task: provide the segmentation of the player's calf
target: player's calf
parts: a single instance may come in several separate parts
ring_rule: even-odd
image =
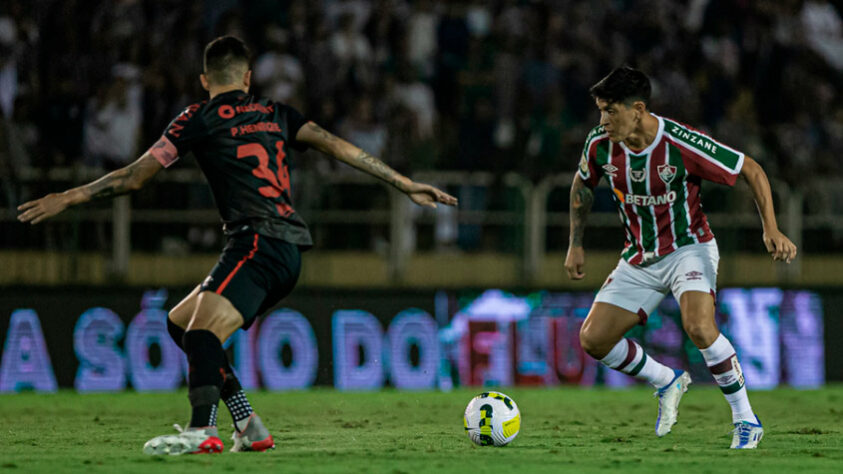
[[[221,391],[224,381],[227,359],[217,336],[206,330],[194,330],[186,332],[183,340],[189,363],[188,394],[192,409],[192,414],[190,424],[190,428],[209,427],[216,427],[216,414]]]
[[[669,384],[675,377],[674,371],[670,368],[649,357],[638,343],[630,339],[621,339],[600,362],[609,367],[650,383],[656,388],[660,388]]]
[[[655,429],[657,436],[661,437],[670,432],[678,417],[678,406],[691,381],[690,376],[682,370],[674,370],[649,357],[638,343],[629,339],[621,339],[600,362],[611,368],[648,382],[658,389],[656,395],[659,401],[659,409]]]
[[[236,431],[241,432],[245,429],[254,411],[247,397],[226,356],[226,364],[224,368],[225,376],[222,388],[220,392],[220,396],[231,414],[235,427]],[[184,348],[182,340],[185,334],[184,330],[168,318],[167,323],[168,327],[168,331],[172,338],[183,351]]]
[[[755,448],[763,435],[763,428],[754,413],[749,400],[742,371],[734,348],[726,337],[720,334],[710,346],[700,350],[713,377],[723,393],[732,410],[732,421],[735,427],[732,445],[732,449],[750,449]]]

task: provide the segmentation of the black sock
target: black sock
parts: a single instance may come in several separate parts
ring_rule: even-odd
[[[192,408],[190,427],[216,426],[216,411],[225,377],[225,369],[227,365],[227,360],[219,339],[211,332],[207,330],[192,330],[185,332],[183,340],[184,347],[189,363],[189,374],[188,378],[189,398]]]
[[[234,419],[234,426],[238,431],[242,431],[245,426],[245,421],[254,411],[237,377],[232,369],[226,354],[225,365],[225,380],[220,391],[220,396],[231,414],[231,418]],[[184,330],[167,317],[167,331],[181,350],[184,350]],[[216,421],[216,411],[214,409],[211,417],[212,421]]]
[[[253,412],[253,410],[238,380],[234,374],[227,372],[225,382],[221,391],[221,397],[230,412],[235,425],[235,429],[239,432],[245,428],[247,421]]]
[[[235,427],[238,431],[242,431],[245,420],[254,412],[234,372],[226,355],[226,363],[224,367],[225,375],[224,383],[220,392],[220,396],[226,405],[235,423]],[[167,322],[168,331],[173,341],[184,351],[183,339],[185,331],[168,318]],[[215,421],[216,410],[214,410],[212,418]]]
[[[170,335],[173,340],[178,346],[178,347],[184,351],[183,338],[186,331],[180,327],[173,322],[167,317],[167,328]]]

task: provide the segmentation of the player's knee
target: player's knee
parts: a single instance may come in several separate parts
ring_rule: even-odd
[[[197,313],[186,330],[207,330],[213,333],[223,342],[241,326],[243,322],[242,318],[238,313],[222,312],[214,312],[216,313],[207,314]]]
[[[585,324],[580,328],[579,338],[581,346],[586,353],[596,358],[600,358],[605,354],[601,354],[601,345],[599,339],[589,325]]]
[[[683,324],[684,330],[691,340],[697,347],[702,348],[710,346],[716,339],[719,333],[715,324],[712,322],[705,320],[700,321],[701,320],[696,320],[687,321]]]
[[[168,320],[171,324],[175,324],[177,326],[181,326],[180,322],[181,322],[179,315],[176,309],[174,308],[168,312]]]
[[[183,305],[177,305],[168,312],[168,320],[177,326],[183,329],[186,328],[189,322],[192,315],[192,311],[188,311]]]

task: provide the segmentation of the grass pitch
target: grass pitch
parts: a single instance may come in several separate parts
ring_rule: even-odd
[[[843,472],[843,385],[815,391],[780,390],[751,393],[751,401],[765,424],[766,434],[758,450],[741,452],[728,451],[731,425],[728,406],[717,388],[693,385],[682,402],[678,424],[666,438],[656,438],[652,430],[658,407],[649,390],[557,389],[508,388],[503,391],[515,399],[523,414],[522,431],[512,444],[503,448],[475,447],[464,434],[461,417],[466,404],[480,389],[463,389],[449,393],[384,391],[369,393],[341,393],[328,389],[288,393],[253,392],[251,400],[276,439],[277,449],[266,453],[224,453],[220,455],[149,457],[141,453],[142,444],[153,436],[174,432],[170,425],[187,421],[187,393],[149,394],[128,393],[80,395],[69,391],[51,395],[25,394],[0,396],[0,472],[159,472],[168,473],[206,472],[423,473],[441,473],[625,472]],[[230,446],[230,418],[221,403],[219,422],[227,450]]]

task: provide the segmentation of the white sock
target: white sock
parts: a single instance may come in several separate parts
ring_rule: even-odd
[[[626,338],[618,342],[612,349],[600,362],[609,367],[648,382],[657,388],[668,385],[675,376],[674,371],[646,354],[638,343]]]
[[[700,349],[709,369],[731,407],[733,423],[742,421],[757,422],[749,401],[741,368],[734,349],[732,345],[726,337],[720,334],[713,344],[707,348]]]

